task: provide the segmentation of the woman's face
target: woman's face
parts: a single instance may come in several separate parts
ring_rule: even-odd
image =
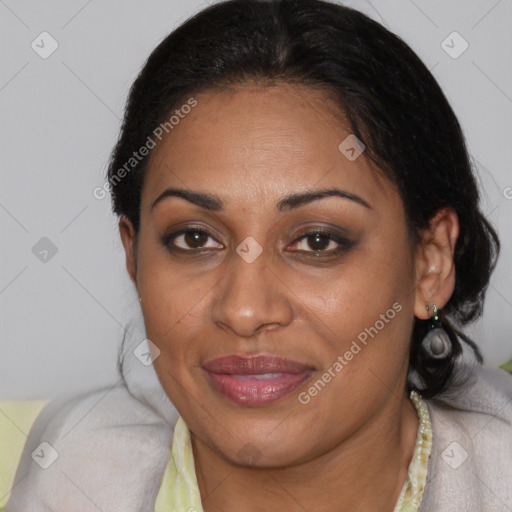
[[[283,466],[305,461],[326,452],[347,439],[384,410],[395,407],[403,400],[415,297],[415,262],[408,238],[403,203],[390,181],[377,175],[364,152],[360,155],[348,129],[340,123],[334,105],[318,90],[284,84],[267,88],[245,85],[231,91],[209,91],[194,96],[198,104],[182,117],[153,153],[143,187],[135,280],[142,303],[147,336],[160,351],[153,364],[163,387],[196,438],[226,459],[238,464],[251,457],[254,465]],[[266,381],[252,377],[216,376],[205,370],[205,364],[228,354],[246,357],[260,355],[275,356],[300,363],[311,370],[294,374],[286,373]],[[200,203],[171,194],[152,204],[168,188],[213,197]],[[342,193],[312,200],[293,200],[294,195],[336,189]],[[229,393],[220,392],[214,383],[223,381]]]

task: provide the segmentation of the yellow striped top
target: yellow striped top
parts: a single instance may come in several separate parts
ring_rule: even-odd
[[[177,511],[182,512],[203,512],[200,494],[196,476],[189,428],[180,415],[175,427],[171,456],[165,471],[155,505],[155,512]],[[414,453],[408,468],[408,476],[403,486],[398,500],[393,512],[416,512],[420,504],[426,482],[428,461],[431,452],[432,438],[432,427],[427,405],[424,401],[415,391],[411,391],[410,397],[415,407],[419,417],[419,425]]]

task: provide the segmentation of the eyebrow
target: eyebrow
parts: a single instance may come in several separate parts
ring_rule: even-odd
[[[326,197],[339,197],[350,200],[363,206],[371,210],[373,209],[368,202],[356,195],[340,189],[334,188],[326,189],[299,192],[286,196],[277,202],[276,207],[279,212],[289,211]],[[189,190],[176,188],[167,188],[151,203],[150,212],[159,203],[163,200],[170,197],[179,197],[184,199],[193,204],[210,211],[220,211],[224,209],[224,204],[220,198],[213,194],[194,192]]]

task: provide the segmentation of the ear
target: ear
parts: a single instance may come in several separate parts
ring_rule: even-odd
[[[456,242],[459,234],[459,223],[457,215],[453,208],[446,208],[439,209],[429,223],[429,227],[422,232],[422,237],[416,253],[416,287],[414,313],[418,319],[429,319],[431,314],[426,307],[427,302],[430,307],[435,303],[440,310],[448,302],[454,290],[456,271],[454,261],[454,254]]]
[[[119,222],[119,229],[122,242],[124,247],[126,259],[126,267],[131,279],[137,287],[137,236],[130,220],[123,214]]]

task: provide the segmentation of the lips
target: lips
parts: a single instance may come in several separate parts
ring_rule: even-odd
[[[251,357],[245,357],[234,355],[230,355],[215,359],[205,364],[204,367],[209,372],[235,375],[259,375],[269,373],[277,373],[298,374],[310,369],[314,368],[298,362],[274,356],[265,356],[263,355]]]
[[[273,356],[258,356],[248,358],[234,355],[218,358],[207,363],[203,367],[208,374],[210,383],[213,389],[232,401],[247,406],[261,406],[275,401],[289,394],[305,381],[309,379],[314,372],[314,368],[298,362]]]

